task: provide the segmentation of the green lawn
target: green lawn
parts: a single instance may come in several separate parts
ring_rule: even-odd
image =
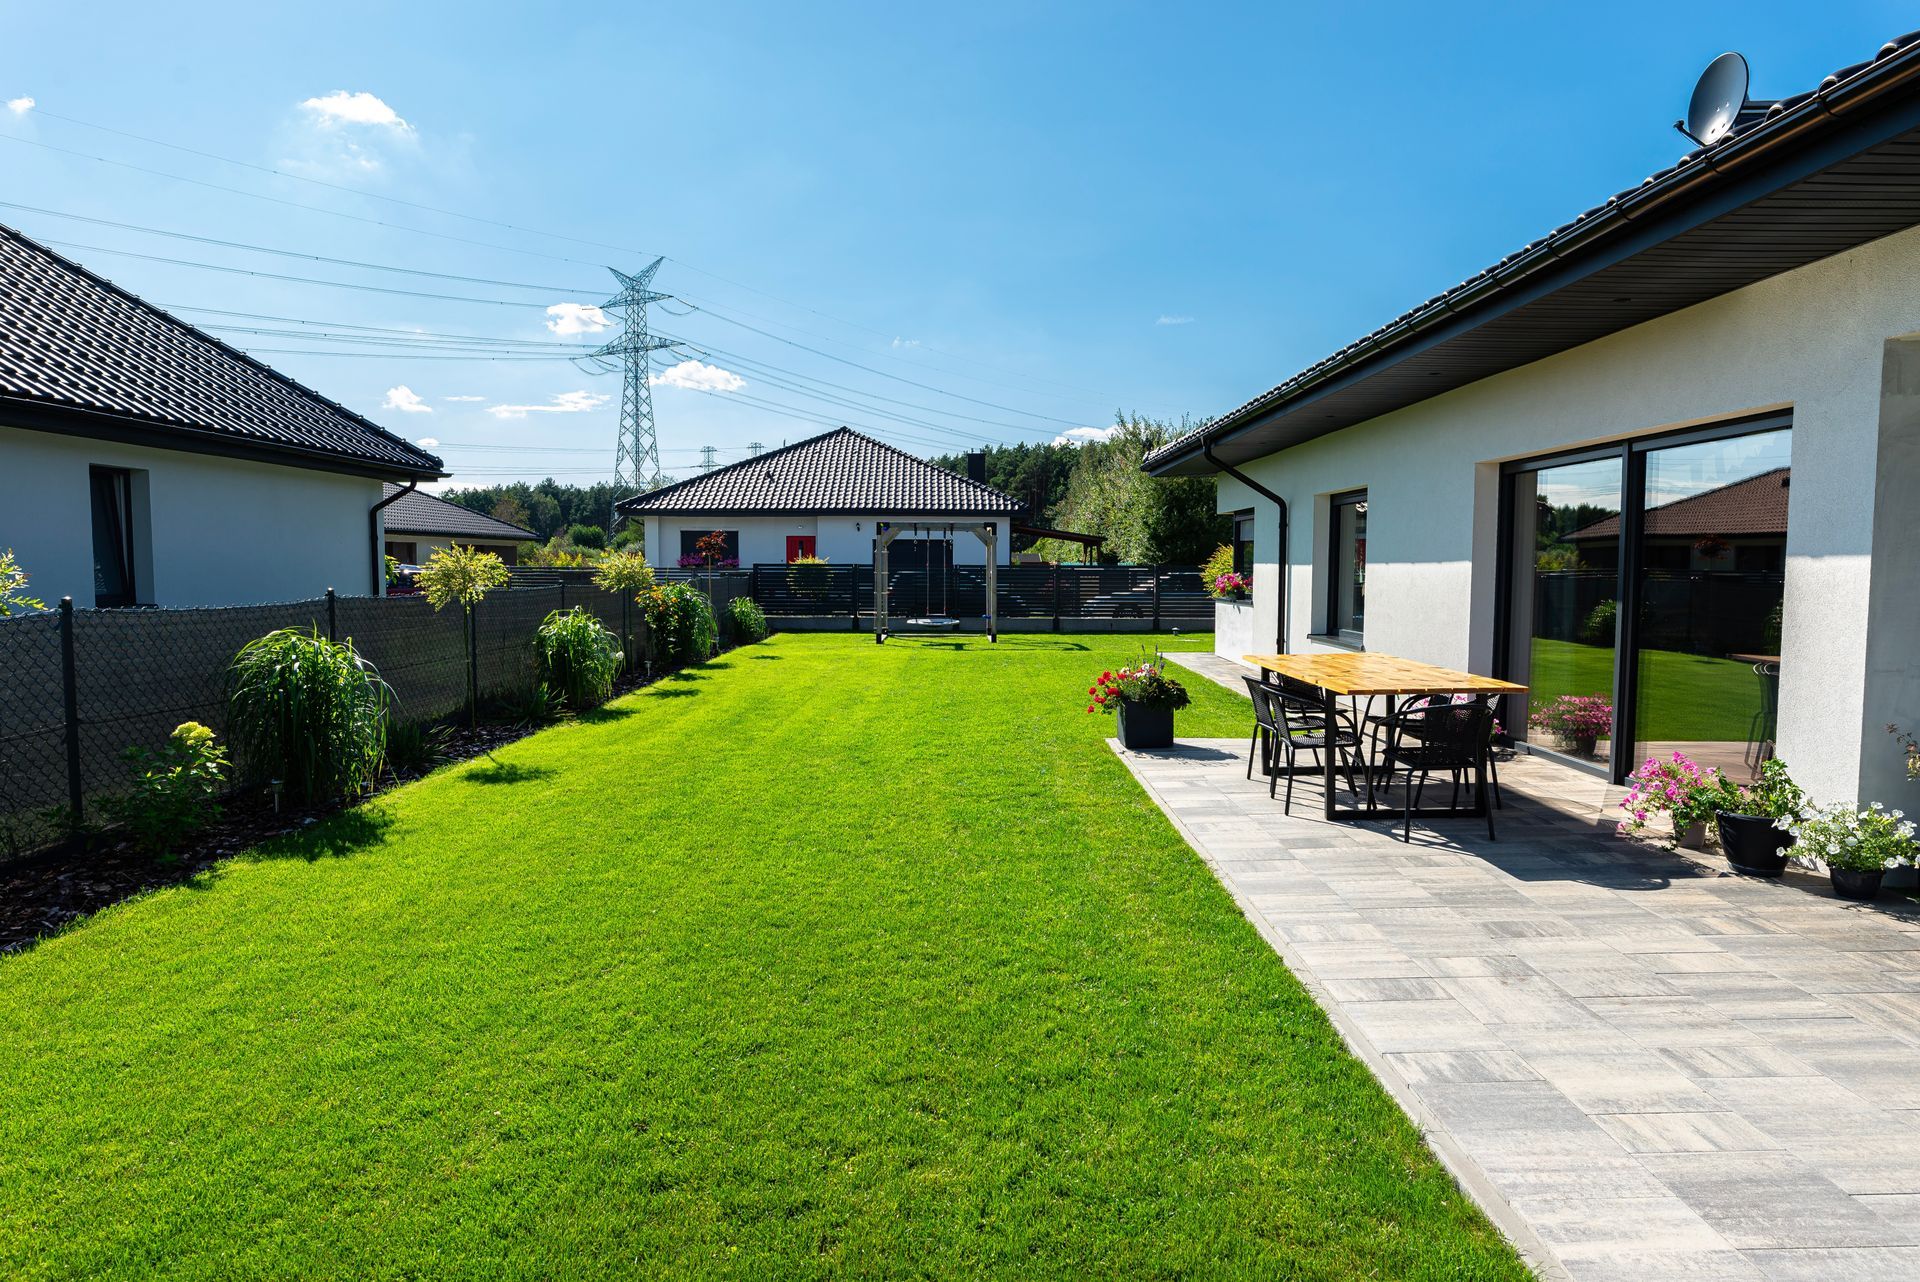
[[[1645,650],[1640,695],[1641,721],[1638,736],[1642,741],[1691,741],[1696,740],[1745,742],[1761,693],[1751,664],[1716,657],[1661,650]],[[1536,638],[1532,643],[1531,701],[1537,706],[1563,694],[1612,696],[1614,651],[1609,648]]]
[[[1428,1156],[1413,1128],[1339,1043],[1319,1011],[1103,744],[1111,721],[1083,712],[1090,676],[1137,654],[1133,638],[871,639],[783,635],[628,697],[604,713],[449,769],[208,878],[112,910],[0,966],[0,1273],[10,1277],[1210,1277],[1523,1278],[1525,1269]],[[1238,735],[1247,704],[1198,681],[1183,735]]]

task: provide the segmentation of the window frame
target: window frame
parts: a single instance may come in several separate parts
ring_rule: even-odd
[[[729,554],[736,564],[740,563],[741,530],[721,527],[699,528],[684,527],[679,530],[681,548],[679,557],[697,555],[696,546],[698,541],[713,533],[720,533],[727,538]]]
[[[1364,609],[1360,628],[1344,627],[1339,605],[1342,582],[1342,548],[1341,544],[1342,512],[1344,508],[1357,507],[1364,516],[1368,507],[1368,488],[1362,487],[1330,494],[1328,498],[1327,549],[1327,570],[1323,637],[1344,645],[1365,648]]]
[[[107,465],[89,465],[90,524],[95,575],[95,608],[126,608],[140,604],[139,550],[136,543],[135,473],[132,469]],[[119,546],[116,550],[124,583],[123,592],[103,595],[99,589],[100,529],[103,482],[111,505],[117,509]]]

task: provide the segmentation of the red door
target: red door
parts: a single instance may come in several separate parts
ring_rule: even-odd
[[[813,558],[816,554],[816,536],[804,535],[789,535],[786,540],[786,559],[789,564],[801,558]]]

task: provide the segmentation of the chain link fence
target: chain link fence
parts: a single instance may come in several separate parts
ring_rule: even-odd
[[[396,723],[437,721],[466,712],[470,700],[526,690],[538,678],[534,634],[549,612],[581,606],[620,637],[630,668],[645,660],[644,620],[630,600],[586,583],[496,590],[475,607],[471,621],[455,606],[436,612],[423,597],[323,597],[305,601],[233,607],[109,610],[71,608],[0,620],[0,860],[30,851],[56,840],[91,814],[100,799],[126,790],[130,775],[123,755],[130,746],[157,748],[182,721],[197,720],[226,737],[226,681],[232,657],[248,642],[275,630],[294,627],[352,643],[392,687]]]

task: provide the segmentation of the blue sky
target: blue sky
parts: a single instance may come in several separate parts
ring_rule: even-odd
[[[654,319],[699,364],[662,372],[655,394],[665,470],[685,474],[711,444],[722,461],[846,420],[923,453],[1103,426],[1118,407],[1174,420],[1228,409],[1679,156],[1687,144],[1670,129],[1704,63],[1728,47],[1749,56],[1757,98],[1802,91],[1911,24],[1899,5],[1482,7],[1464,18],[1447,6],[845,5],[561,6],[0,4],[0,220],[50,242],[112,279],[185,315],[397,432],[437,444],[462,479],[597,478],[610,471],[619,387],[541,343],[588,342],[548,306],[600,303],[612,290],[604,264],[632,270],[665,253],[656,286],[678,298]],[[484,280],[460,283],[268,255],[33,211]],[[249,270],[348,283],[346,288],[265,279]],[[370,291],[367,286],[487,300],[469,303]]]

